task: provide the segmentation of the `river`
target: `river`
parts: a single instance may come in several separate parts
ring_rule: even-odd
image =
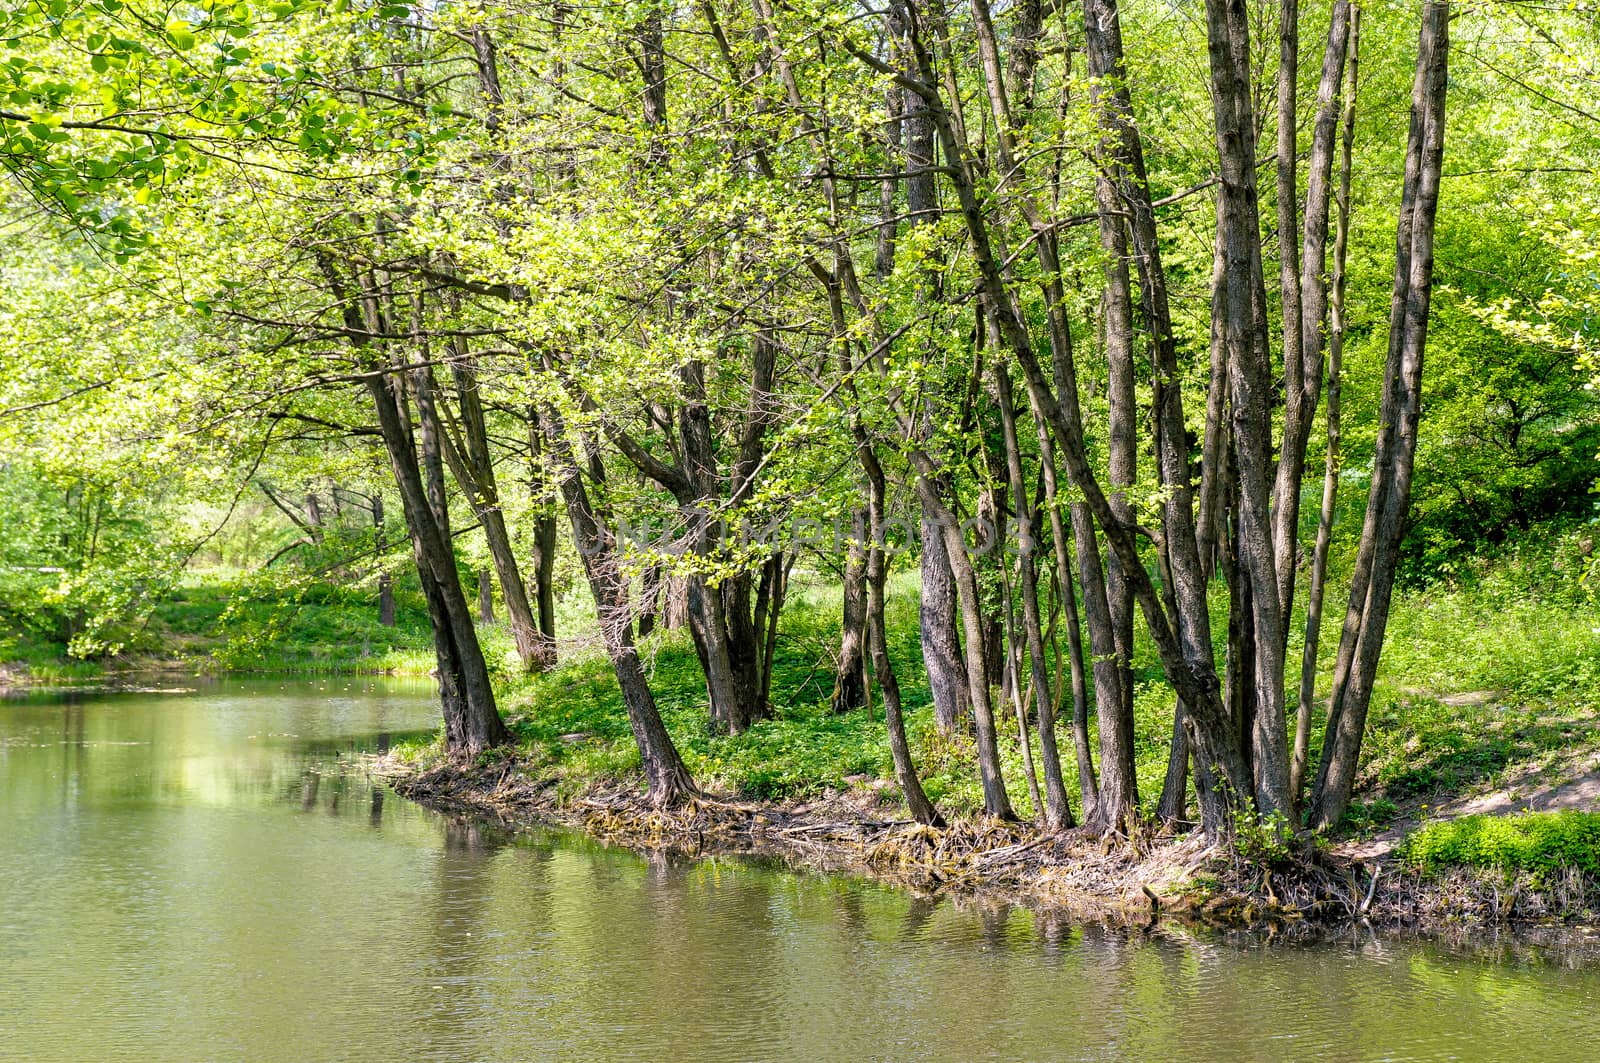
[[[733,857],[684,862],[604,847],[564,830],[512,835],[435,815],[344,769],[342,756],[435,725],[431,687],[345,678],[208,684],[186,693],[31,694],[0,701],[0,1060],[372,1060],[1367,1059],[1576,1059],[1600,1057],[1600,971],[1558,958],[1512,962],[1372,937],[1294,946],[1076,926],[1017,909],[916,899],[895,889]]]

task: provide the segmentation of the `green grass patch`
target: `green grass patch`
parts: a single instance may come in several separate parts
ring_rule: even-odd
[[[1528,812],[1506,817],[1472,815],[1425,825],[1406,839],[1399,851],[1402,858],[1428,873],[1458,867],[1497,870],[1510,874],[1528,871],[1538,880],[1551,873],[1573,867],[1591,875],[1600,874],[1600,813],[1566,810],[1554,812]]]
[[[205,659],[224,672],[385,672],[425,674],[433,665],[431,630],[420,594],[398,593],[396,624],[391,628],[381,624],[372,594],[328,584],[275,587],[256,580],[243,579],[200,583],[181,587],[154,608],[147,636],[139,641],[141,650]]]

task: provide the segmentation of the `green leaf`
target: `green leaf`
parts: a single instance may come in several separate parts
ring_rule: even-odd
[[[174,46],[181,51],[186,51],[194,47],[196,43],[196,38],[191,26],[182,20],[172,20],[167,23],[166,31]]]

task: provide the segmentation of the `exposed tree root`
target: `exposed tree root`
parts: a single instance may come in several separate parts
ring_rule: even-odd
[[[670,809],[654,809],[634,785],[600,786],[563,802],[553,779],[528,777],[514,760],[486,766],[447,765],[422,771],[384,759],[371,767],[402,795],[438,810],[489,818],[510,829],[562,823],[618,845],[691,856],[720,853],[757,853],[777,857],[798,868],[858,874],[898,885],[921,895],[939,894],[1017,902],[1041,911],[1136,927],[1163,920],[1297,937],[1335,934],[1356,928],[1450,937],[1473,929],[1563,925],[1575,935],[1595,925],[1600,907],[1600,881],[1575,871],[1541,880],[1465,871],[1430,878],[1397,863],[1365,864],[1310,846],[1269,863],[1246,858],[1197,834],[1136,833],[1133,837],[1100,838],[1080,829],[1047,835],[1030,825],[969,818],[940,829],[901,819],[878,819],[840,796],[805,803],[771,804],[698,796]]]

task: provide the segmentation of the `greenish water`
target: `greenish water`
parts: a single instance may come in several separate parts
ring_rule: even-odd
[[[641,857],[556,831],[515,837],[444,819],[338,770],[338,754],[434,725],[431,689],[334,678],[323,682],[220,684],[185,694],[33,695],[0,703],[0,1058],[25,1060],[910,1059],[1600,1059],[1600,972],[1572,961],[1501,963],[1370,938],[1311,946],[1265,946],[1077,927],[1018,910],[923,902],[891,889],[728,859],[693,863]]]

